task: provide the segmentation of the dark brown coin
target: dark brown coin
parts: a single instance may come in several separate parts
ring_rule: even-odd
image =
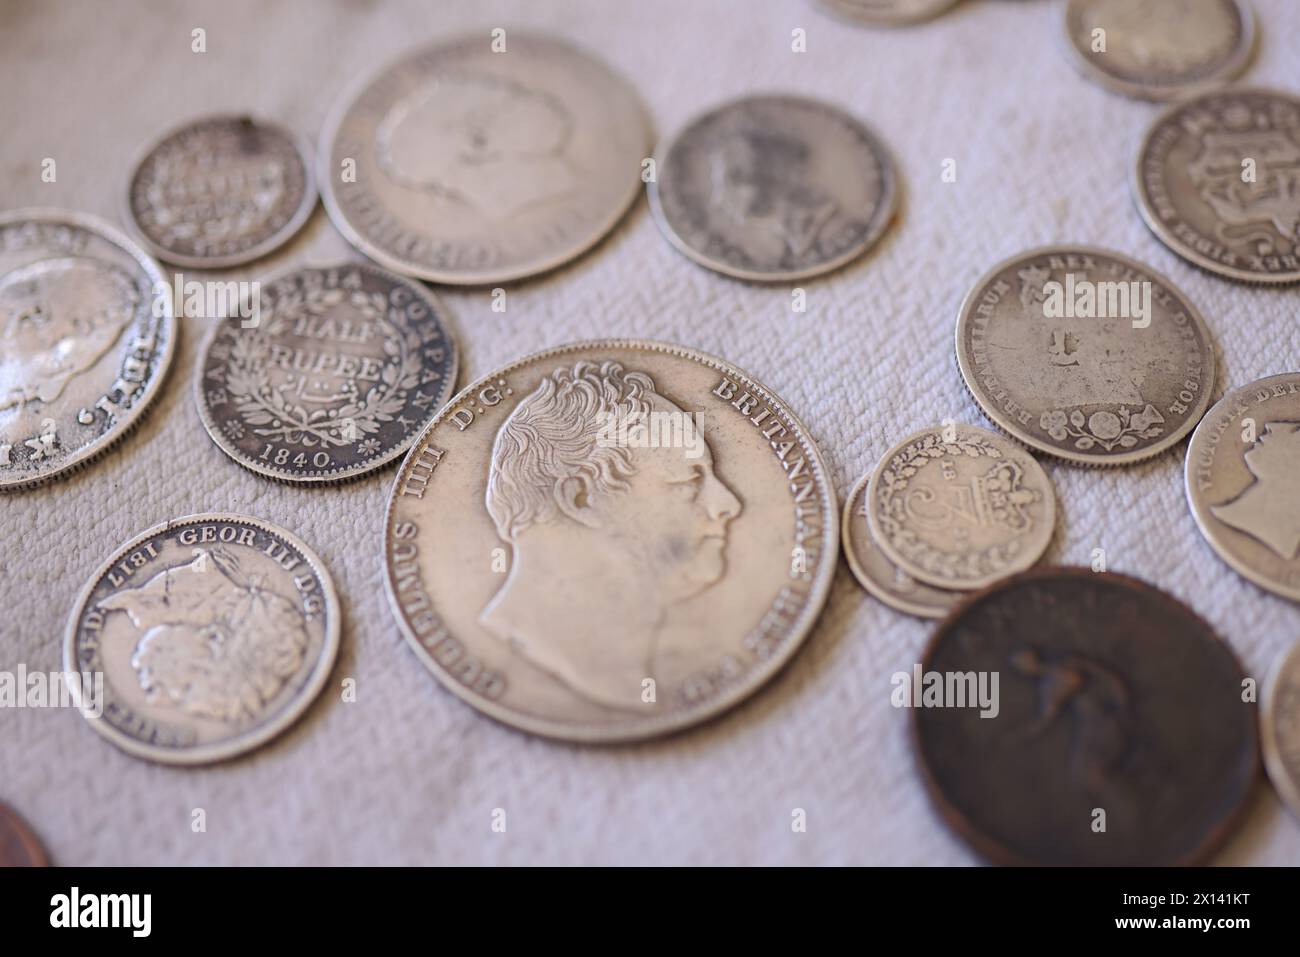
[[[12,808],[0,801],[0,867],[44,867],[49,865],[48,859],[39,841],[31,830]]]
[[[994,863],[1086,866],[1191,864],[1205,859],[1230,831],[1260,774],[1256,704],[1243,702],[1243,670],[1232,652],[1200,617],[1176,599],[1134,578],[1075,567],[1026,571],[973,596],[940,624],[912,681],[922,692],[911,697],[918,758],[926,784],[942,815],[977,852]]]

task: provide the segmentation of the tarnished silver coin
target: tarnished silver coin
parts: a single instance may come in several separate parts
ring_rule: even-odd
[[[803,425],[770,390],[726,362],[686,348],[645,341],[603,340],[560,347],[513,362],[461,391],[425,431],[402,464],[389,500],[384,529],[385,579],[395,619],[421,660],[448,689],[489,716],[535,734],[580,741],[628,741],[681,729],[732,707],[760,687],[794,654],[824,603],[839,551],[836,500],[820,454]]]
[[[1033,457],[1003,435],[963,424],[952,424],[919,430],[887,451],[871,474],[865,495],[870,532],[884,555],[904,572],[922,582],[947,590],[977,590],[1033,565],[1043,555],[1053,535],[1057,499],[1049,477]]]
[[[1283,284],[1300,281],[1300,190],[1295,185],[1300,162],[1300,97],[1286,92],[1232,87],[1173,106],[1156,119],[1143,138],[1134,169],[1134,196],[1141,215],[1157,238],[1183,259],[1223,277],[1249,283]]]
[[[1112,90],[1133,97],[1152,100],[1178,99],[1224,83],[1238,75],[1251,59],[1254,43],[1254,16],[1244,0],[1071,0],[1065,6],[1065,41],[1073,60],[1085,76]]]
[[[316,205],[317,195],[309,149],[301,139],[280,126],[246,116],[221,115],[201,118],[167,134],[146,152],[134,168],[127,191],[127,216],[149,250],[166,262],[193,268],[216,269],[246,263],[275,251],[301,228]]]
[[[848,498],[843,515],[841,539],[848,564],[856,579],[868,593],[890,607],[911,615],[927,618],[943,618],[965,597],[965,593],[931,587],[918,581],[903,571],[886,556],[872,536],[868,520],[866,495],[870,473],[859,481]]]
[[[961,306],[956,329],[956,353],[964,382],[986,416],[1019,441],[1039,451],[1076,464],[1092,466],[1126,465],[1149,458],[1177,444],[1197,423],[1208,404],[1214,382],[1215,356],[1207,327],[1196,308],[1163,275],[1119,253],[1085,246],[1061,245],[1030,250],[999,263],[977,282]]]
[[[881,140],[866,125],[834,105],[802,97],[773,95],[746,98],[723,104],[694,119],[657,153],[657,177],[646,185],[651,209],[663,233],[684,255],[713,270],[747,280],[782,281],[806,278],[833,270],[861,255],[881,237],[894,216],[897,199],[895,163]]]
[[[1191,438],[1185,461],[1185,487],[1191,511],[1203,535],[1219,556],[1240,574],[1261,587],[1295,601],[1300,601],[1300,372],[1267,377],[1228,393],[1209,410]]]
[[[130,431],[152,402],[171,363],[177,333],[170,287],[156,263],[122,234],[94,216],[56,210],[30,209],[0,214],[0,492],[33,486],[83,467]]]
[[[1278,795],[1294,814],[1300,817],[1300,643],[1294,643],[1278,659],[1264,687],[1261,705],[1261,741],[1266,771]]]
[[[230,758],[260,746],[294,723],[323,688],[336,658],[341,617],[334,588],[322,561],[296,536],[265,521],[236,514],[190,515],[153,527],[119,548],[93,575],[75,604],[64,642],[64,666],[75,701],[93,728],[121,749],[137,757],[168,764],[202,764]]]
[[[589,249],[615,225],[636,196],[650,140],[648,116],[634,88],[597,59],[557,38],[512,29],[495,41],[488,32],[434,45],[403,56],[344,96],[328,121],[322,138],[320,180],[327,210],[338,229],[364,253],[394,271],[446,284],[487,284],[522,278],[557,267]]]
[[[294,268],[264,283],[259,294],[260,309],[241,309],[253,318],[223,318],[210,333],[200,359],[194,390],[201,419],[214,442],[237,463],[259,474],[287,482],[317,484],[356,478],[400,458],[454,391],[459,351],[446,323],[443,307],[425,287],[368,264],[342,263],[331,266]]]
[[[933,18],[954,6],[959,0],[814,0],[819,7],[846,19],[866,25],[891,27],[909,25]]]

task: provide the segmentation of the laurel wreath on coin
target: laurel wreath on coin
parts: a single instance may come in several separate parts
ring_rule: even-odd
[[[902,555],[929,573],[956,582],[979,579],[1004,570],[1020,549],[1017,541],[960,554],[956,554],[936,548],[921,538],[908,526],[905,497],[911,479],[928,464],[944,457],[1002,458],[1001,451],[980,437],[960,437],[954,442],[943,441],[941,436],[932,433],[924,436],[895,455],[880,475],[881,488],[876,501],[877,517],[888,540]]]
[[[226,386],[243,420],[256,435],[305,446],[348,446],[378,431],[383,423],[393,420],[405,406],[408,392],[418,385],[421,365],[418,353],[419,337],[414,331],[403,333],[396,323],[401,314],[382,293],[347,292],[341,289],[314,288],[280,297],[272,310],[262,312],[262,327],[249,335],[236,335],[231,350]],[[289,380],[273,384],[267,366],[271,346],[270,337],[278,316],[304,311],[317,316],[346,301],[381,330],[386,361],[381,369],[378,382],[363,395],[354,378],[343,386],[350,398],[337,408],[308,409],[294,398]]]

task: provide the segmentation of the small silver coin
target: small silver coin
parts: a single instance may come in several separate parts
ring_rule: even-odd
[[[794,655],[823,606],[838,557],[838,511],[823,461],[806,429],[777,396],[733,365],[688,348],[646,341],[603,340],[558,347],[506,365],[458,393],[430,425],[401,463],[384,522],[385,583],[397,624],[424,665],[453,693],[492,718],[533,733],[570,740],[604,742],[641,739],[685,728],[730,708],[759,689]]]
[[[1240,0],[1069,0],[1064,15],[1066,46],[1083,75],[1116,92],[1136,98],[1162,100],[1180,98],[1220,85],[1238,75],[1250,60],[1254,44],[1254,16],[1248,4]]]
[[[723,274],[754,281],[791,281],[829,272],[860,256],[882,236],[894,216],[897,198],[895,165],[884,143],[867,126],[834,105],[802,97],[773,95],[746,98],[726,103],[697,117],[658,151],[656,178],[647,184],[649,203],[661,230],[674,246],[698,263]]]
[[[122,546],[94,573],[75,604],[64,640],[64,666],[75,701],[92,728],[130,755],[167,764],[201,764],[227,759],[261,746],[295,722],[321,690],[333,666],[339,644],[340,612],[334,588],[322,561],[295,535],[266,521],[233,514],[214,513],[184,517],[155,526]]]
[[[1173,106],[1153,121],[1141,144],[1134,169],[1133,191],[1140,214],[1157,238],[1182,258],[1219,276],[1247,283],[1280,284],[1300,282],[1300,191],[1294,186],[1300,162],[1300,98],[1288,92],[1232,87]]]
[[[888,451],[871,474],[866,494],[870,532],[886,557],[912,578],[946,590],[975,590],[1030,567],[1045,553],[1054,531],[1057,499],[1050,479],[1034,458],[1005,436],[977,427],[957,424],[918,430]]]
[[[356,478],[387,465],[402,456],[455,389],[459,351],[448,329],[442,305],[425,287],[368,264],[342,263],[331,266],[293,268],[263,284],[255,318],[222,319],[210,333],[200,359],[194,390],[200,415],[211,439],[237,463],[261,475],[287,482],[310,484],[333,483]]]
[[[1300,817],[1300,643],[1295,643],[1278,658],[1264,687],[1261,704],[1261,741],[1266,771],[1278,795],[1294,814]]]
[[[127,193],[128,219],[151,252],[166,262],[191,268],[218,269],[245,263],[266,255],[283,245],[302,227],[316,205],[317,195],[309,149],[304,141],[278,125],[236,114],[200,118],[167,134],[144,154],[133,170]]]
[[[131,241],[103,221],[83,214],[55,210],[29,209],[0,214],[0,492],[28,488],[83,467],[123,438],[139,421],[155,397],[172,362],[177,332],[170,288],[157,264]]]
[[[919,617],[937,619],[945,617],[965,596],[963,592],[940,589],[923,584],[904,572],[885,555],[871,534],[866,505],[866,495],[870,473],[859,481],[850,495],[844,509],[841,536],[846,559],[856,579],[867,592],[891,608]]]
[[[648,116],[634,88],[597,59],[560,39],[510,29],[497,53],[487,32],[420,49],[393,62],[340,99],[322,135],[320,180],[326,208],[337,228],[362,252],[394,271],[446,284],[489,284],[518,279],[552,269],[584,253],[613,228],[637,194],[650,140]]]
[[[1091,247],[1064,245],[1032,249],[999,263],[977,282],[961,306],[956,329],[957,358],[963,381],[986,416],[1013,437],[1033,449],[1081,466],[1118,466],[1151,458],[1176,444],[1194,428],[1208,404],[1214,382],[1215,356],[1207,327],[1196,308],[1161,274],[1121,254]]]
[[[910,25],[930,19],[952,8],[959,0],[816,0],[816,4],[824,10],[848,20],[865,25],[889,27]]]
[[[1261,587],[1295,601],[1300,601],[1300,372],[1267,377],[1228,393],[1208,411],[1191,438],[1185,461],[1185,488],[1191,511],[1202,534],[1219,556],[1240,574]]]

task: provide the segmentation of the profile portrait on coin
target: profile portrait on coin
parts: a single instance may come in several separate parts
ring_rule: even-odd
[[[1251,110],[1225,110],[1222,127],[1204,131],[1201,141],[1202,150],[1186,171],[1201,200],[1214,212],[1213,227],[1218,238],[1226,243],[1247,241],[1262,255],[1293,254],[1300,245],[1300,143],[1284,129],[1255,129]],[[1243,177],[1243,157],[1253,159],[1254,177]]]
[[[402,185],[466,203],[494,221],[505,220],[530,206],[566,195],[578,187],[581,172],[567,154],[575,123],[559,98],[510,80],[487,75],[444,73],[393,106],[378,128],[376,148],[378,166]]]
[[[59,397],[71,379],[93,367],[117,342],[134,319],[142,296],[129,274],[110,264],[76,257],[42,259],[0,275],[0,328],[3,332],[4,349],[0,352],[0,411],[35,400],[49,403]]]
[[[1300,544],[1300,422],[1265,422],[1262,432],[1242,459],[1255,480],[1236,496],[1220,504],[1211,506],[1209,511],[1220,521],[1255,538],[1269,547],[1282,559],[1294,559]]]
[[[239,725],[258,719],[285,685],[299,670],[311,642],[302,615],[291,600],[261,587],[260,583],[245,577],[236,558],[221,549],[197,550],[192,562],[162,570],[140,586],[120,589],[98,603],[104,612],[124,611],[140,634],[129,660],[148,703],[175,706],[189,715]]]
[[[494,439],[485,503],[498,535],[513,551],[507,579],[479,614],[479,622],[516,652],[585,699],[613,708],[642,709],[642,681],[652,676],[658,635],[670,607],[709,588],[723,578],[728,524],[742,512],[740,499],[715,473],[710,448],[698,431],[682,430],[687,442],[614,441],[610,421],[657,414],[686,418],[688,413],[656,391],[655,381],[614,361],[581,361],[555,370],[510,413]]]

